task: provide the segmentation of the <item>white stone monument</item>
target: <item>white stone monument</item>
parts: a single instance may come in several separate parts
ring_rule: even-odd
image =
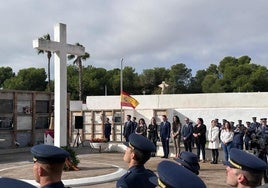
[[[161,94],[164,94],[165,89],[169,86],[169,85],[164,82],[166,81],[162,81],[162,83],[157,86],[161,88]]]
[[[66,24],[59,23],[54,26],[54,41],[45,40],[39,39],[33,41],[33,48],[39,49],[41,50],[55,52],[54,59],[55,82],[54,89],[54,123],[55,127],[54,132],[55,137],[54,140],[54,145],[59,147],[67,145],[67,60],[67,54],[77,55],[79,56],[84,55],[85,51],[84,47],[77,46],[75,45],[67,44],[66,33]]]

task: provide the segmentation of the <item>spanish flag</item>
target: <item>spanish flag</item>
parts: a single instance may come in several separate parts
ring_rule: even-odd
[[[132,97],[127,93],[123,91],[121,91],[121,106],[125,106],[132,107],[134,110],[139,104],[139,103],[136,99]]]

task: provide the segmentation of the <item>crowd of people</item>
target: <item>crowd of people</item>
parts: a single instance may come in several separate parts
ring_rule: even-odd
[[[242,120],[238,120],[237,124],[224,118],[221,124],[218,119],[211,120],[209,129],[204,123],[203,118],[197,118],[196,123],[191,122],[187,116],[184,120],[185,122],[183,125],[177,115],[173,116],[172,122],[169,122],[166,115],[162,115],[162,122],[158,125],[154,116],[148,126],[142,117],[136,123],[136,116],[131,119],[131,115],[127,115],[126,121],[124,125],[123,136],[128,143],[128,138],[131,133],[140,134],[149,139],[156,147],[157,141],[161,141],[163,148],[163,154],[162,158],[169,158],[169,144],[172,139],[174,146],[174,151],[175,157],[178,157],[181,152],[181,142],[183,143],[185,151],[191,152],[194,145],[196,146],[197,155],[202,162],[206,162],[206,147],[212,151],[211,162],[213,164],[217,164],[219,160],[219,153],[218,149],[222,148],[224,155],[223,161],[228,161],[231,148],[236,148],[242,150],[248,150],[252,149],[252,142],[258,137],[268,137],[268,127],[266,118],[261,118],[259,123],[256,117],[252,117],[252,122],[248,122],[244,125]],[[152,156],[156,156],[154,152]]]
[[[116,188],[134,188],[138,187],[142,188],[167,187],[173,188],[188,187],[194,187],[205,188],[206,185],[199,176],[200,167],[199,165],[201,153],[203,158],[202,162],[205,162],[205,154],[206,140],[208,140],[208,148],[212,150],[212,164],[218,163],[219,151],[220,144],[225,154],[224,163],[226,166],[226,184],[232,187],[267,187],[267,184],[261,186],[264,173],[268,168],[267,162],[256,156],[246,151],[251,147],[249,143],[257,137],[264,137],[268,132],[267,118],[262,118],[259,124],[253,116],[253,121],[245,126],[240,119],[237,125],[224,119],[222,126],[217,119],[211,120],[211,125],[206,135],[207,128],[202,118],[198,118],[195,125],[189,121],[189,118],[185,118],[185,124],[182,125],[178,116],[174,116],[171,124],[165,115],[163,115],[161,124],[158,126],[154,117],[148,126],[142,118],[136,124],[135,117],[132,122],[129,114],[124,127],[124,133],[126,149],[123,159],[128,165],[128,170],[116,183]],[[64,187],[61,177],[65,161],[70,155],[67,151],[55,146],[41,144],[32,147],[31,152],[33,156],[33,172],[35,180],[39,183],[42,188]],[[145,168],[145,164],[150,158],[155,156],[156,148],[156,141],[161,140],[163,148],[164,158],[169,158],[169,141],[172,137],[174,144],[174,152],[177,154],[174,160],[162,160],[157,166],[157,174],[149,169]],[[32,185],[22,181],[14,179],[0,177],[0,187],[33,187]],[[196,146],[197,152],[195,155],[192,151],[193,139]],[[180,144],[182,140],[186,151],[181,151]]]
[[[164,160],[158,163],[157,168],[157,173],[145,168],[145,164],[151,157],[151,153],[156,151],[155,145],[147,138],[142,135],[134,133],[129,135],[129,141],[124,143],[127,147],[123,159],[127,163],[129,167],[128,171],[117,181],[116,186],[118,188],[134,188],[138,187],[143,188],[152,188],[156,187],[169,188],[177,188],[192,187],[205,188],[207,187],[203,180],[198,176],[200,168],[197,155],[188,151],[182,151],[179,157],[173,161],[169,160]],[[35,180],[39,183],[41,188],[63,188],[62,175],[64,163],[69,156],[68,152],[56,146],[46,145],[41,144],[32,147],[31,152],[33,155],[33,172]],[[263,175],[263,171],[267,170],[267,164],[262,160],[251,154],[236,148],[232,148],[230,151],[230,157],[228,161],[225,161],[226,169],[226,183],[232,187],[267,187],[267,185],[261,185]],[[0,187],[33,188],[34,186],[21,180],[4,177],[0,177]]]
[[[141,135],[145,138],[148,136],[147,140],[151,142],[155,148],[152,152],[155,157],[156,143],[159,139],[162,144],[164,154],[162,158],[169,158],[169,147],[170,139],[172,139],[174,144],[175,161],[178,161],[178,164],[184,167],[191,171],[191,175],[187,175],[193,179],[192,184],[187,183],[179,178],[181,174],[181,167],[177,167],[174,162],[160,162],[158,166],[158,181],[149,181],[150,183],[154,182],[154,186],[145,186],[148,187],[153,187],[157,185],[161,187],[180,187],[179,185],[185,184],[190,187],[206,187],[200,179],[196,177],[198,174],[200,168],[198,162],[206,162],[206,145],[212,152],[211,164],[217,164],[219,159],[219,149],[221,146],[224,153],[223,163],[226,165],[227,176],[226,181],[229,186],[236,187],[256,187],[261,185],[263,177],[266,184],[265,175],[268,167],[267,165],[267,161],[248,152],[246,150],[252,149],[252,143],[259,137],[267,140],[268,136],[268,127],[266,118],[261,118],[259,123],[256,117],[252,117],[252,122],[246,122],[246,126],[240,119],[236,125],[234,122],[223,119],[222,125],[217,118],[210,121],[211,125],[208,130],[202,118],[198,118],[195,125],[187,118],[185,118],[185,124],[181,124],[179,117],[175,115],[171,124],[168,120],[166,115],[163,115],[160,125],[156,124],[156,120],[153,116],[150,123],[147,128],[145,121],[141,118],[136,125],[131,120],[131,116],[128,114],[124,127],[123,135],[127,142],[131,142],[128,138],[129,135]],[[180,144],[181,140],[183,142],[185,151],[181,152]],[[197,153],[193,154],[191,149],[195,144]],[[165,181],[161,180],[161,173],[165,174]],[[171,175],[167,169],[174,169]],[[120,181],[127,179],[128,175],[126,177],[122,177]],[[155,179],[156,177],[148,177],[148,179]],[[195,156],[193,157],[189,157],[189,153]],[[187,159],[192,159],[186,164]],[[148,159],[142,164],[144,169],[144,164]],[[131,187],[130,185],[121,187]],[[134,138],[132,142],[136,142]],[[131,169],[134,166],[130,165]],[[136,179],[132,177],[133,181]],[[265,160],[267,155],[265,154]],[[185,179],[189,177],[184,177]]]

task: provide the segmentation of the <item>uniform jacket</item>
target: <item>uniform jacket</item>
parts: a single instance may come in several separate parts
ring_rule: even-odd
[[[146,169],[145,168],[143,165],[136,165],[138,166],[134,166],[128,169],[128,172],[120,178],[117,182],[116,187],[119,188],[155,188],[155,186],[154,184],[150,182],[149,178],[152,177],[156,177],[156,174],[150,170]]]
[[[234,130],[234,132],[233,143],[242,145],[243,143],[244,132],[243,128],[239,129]]]
[[[252,122],[250,126],[250,129],[248,129],[252,132],[256,132],[259,127],[261,126],[259,122]]]
[[[59,182],[48,184],[40,188],[65,188],[63,183],[61,181]]]

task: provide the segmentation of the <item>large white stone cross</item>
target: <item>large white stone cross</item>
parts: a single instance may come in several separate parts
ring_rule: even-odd
[[[54,59],[54,72],[55,77],[54,94],[54,126],[55,124],[54,133],[54,145],[59,147],[67,145],[67,61],[66,63],[67,58],[67,54],[77,55],[80,56],[85,54],[85,48],[80,46],[72,45],[66,43],[66,24],[59,23],[54,26],[54,41],[45,40],[39,39],[33,41],[33,48],[39,49],[41,50],[55,52]]]

